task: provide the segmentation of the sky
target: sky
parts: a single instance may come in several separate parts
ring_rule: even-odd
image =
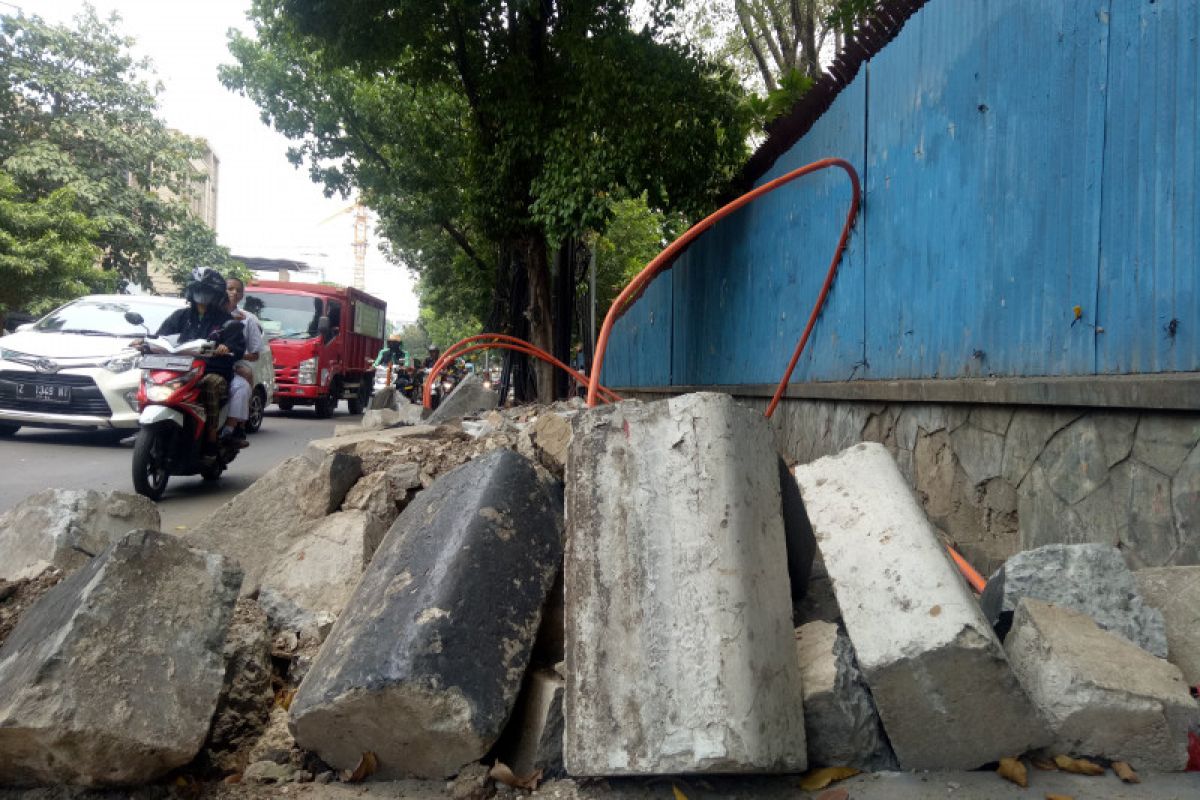
[[[164,89],[160,96],[160,114],[169,126],[189,135],[206,139],[219,159],[217,236],[220,242],[238,255],[301,260],[324,272],[324,279],[347,285],[353,282],[353,215],[338,212],[350,206],[352,199],[324,198],[321,187],[309,180],[306,168],[296,169],[285,159],[289,140],[260,121],[258,108],[249,100],[225,89],[217,80],[217,67],[232,60],[226,47],[226,33],[231,27],[251,31],[246,15],[251,0],[91,0],[102,18],[114,11],[120,15],[119,32],[136,39],[135,55],[150,57]],[[378,240],[371,224],[366,261],[366,290],[388,302],[388,317],[394,321],[411,321],[417,318],[417,303],[408,269],[389,263],[377,249]],[[84,6],[83,0],[2,0],[0,12],[11,13],[15,8],[53,22],[69,23]]]

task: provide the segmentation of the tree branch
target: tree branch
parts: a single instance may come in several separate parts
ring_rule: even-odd
[[[755,59],[768,91],[774,91],[778,88],[773,72],[770,68],[759,45],[751,20],[742,0],[737,0],[736,7],[738,18],[747,42]]]
[[[481,270],[486,271],[488,266],[477,253],[471,245],[464,233],[459,230],[450,223],[446,221],[440,221],[439,226],[455,243]]]

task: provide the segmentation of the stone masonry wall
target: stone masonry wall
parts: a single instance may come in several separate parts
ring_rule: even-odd
[[[1013,553],[1051,543],[1107,542],[1122,548],[1132,568],[1200,564],[1200,413],[1048,407],[785,400],[772,418],[782,452],[803,464],[861,441],[877,441],[887,446],[918,495],[930,520],[987,576]],[[742,399],[746,405],[765,410],[766,400]]]

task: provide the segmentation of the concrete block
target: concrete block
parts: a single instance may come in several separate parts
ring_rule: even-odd
[[[1137,570],[1134,575],[1139,591],[1147,604],[1161,612],[1165,625],[1169,661],[1180,669],[1187,684],[1191,686],[1200,685],[1200,566],[1181,566]]]
[[[502,740],[500,760],[510,768],[517,777],[526,777],[541,769],[543,777],[561,774],[563,767],[563,700],[565,681],[554,671],[547,669],[530,669],[515,711]]]
[[[562,554],[562,506],[540,483],[534,466],[513,452],[499,448],[444,475],[411,502],[387,534],[300,687],[291,709],[291,727],[297,743],[337,769],[352,769],[366,750],[375,752],[379,760],[378,778],[447,776],[483,756],[497,740],[516,700],[545,602]]]
[[[0,785],[69,784],[116,786],[149,782],[192,760],[204,744],[225,679],[224,640],[242,575],[225,557],[190,549],[180,539],[154,531],[131,531],[45,595],[25,613],[0,650]]]
[[[0,580],[13,581],[35,577],[49,565],[70,572],[82,567],[96,554],[133,529],[157,530],[160,526],[160,516],[155,503],[139,495],[122,492],[101,492],[89,490],[46,489],[27,498],[0,516]]]
[[[478,415],[496,408],[498,404],[498,393],[494,390],[485,387],[481,378],[472,374],[462,379],[454,389],[427,418],[428,423],[434,425],[454,419]]]
[[[801,626],[795,630],[797,657],[801,668],[808,757],[811,766],[851,766],[867,771],[895,770],[897,766],[870,693],[857,666],[850,640],[834,623],[815,621]]]
[[[778,467],[773,437],[765,418],[724,395],[703,392],[654,403],[627,402],[583,412],[574,418],[566,475],[568,538],[566,565],[566,768],[572,775],[600,775],[804,770],[806,763],[799,667],[795,658]]]
[[[1021,599],[1005,646],[1015,672],[1048,721],[1055,736],[1053,751],[1123,760],[1147,771],[1182,771],[1187,763],[1188,728],[1200,722],[1200,711],[1176,667],[1146,652],[1126,639],[1101,629],[1087,615],[1027,597]]]
[[[1009,666],[1000,643],[969,590],[952,565],[914,495],[887,450],[880,444],[862,443],[794,470],[852,645],[902,769],[968,769],[1048,743],[1049,734]]]
[[[300,503],[305,516],[316,519],[332,513],[340,507],[347,493],[362,474],[362,460],[356,455],[339,451],[330,454],[320,461],[316,471],[301,490]]]
[[[1051,544],[1013,555],[990,579],[979,601],[983,611],[1002,637],[1006,634],[1013,614],[1021,598],[1030,597],[1084,613],[1106,630],[1122,636],[1160,658],[1167,657],[1167,637],[1162,613],[1144,602],[1139,593],[1137,583],[1120,550],[1108,544],[1086,543],[1082,544]]]

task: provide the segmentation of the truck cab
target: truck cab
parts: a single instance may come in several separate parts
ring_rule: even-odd
[[[366,407],[373,390],[374,370],[369,364],[383,344],[386,304],[377,298],[352,288],[279,281],[256,281],[247,286],[245,304],[260,320],[274,359],[276,385],[273,400],[285,413],[300,405],[312,405],[318,417],[326,418],[332,416],[339,402],[345,398],[350,413],[358,414]]]

